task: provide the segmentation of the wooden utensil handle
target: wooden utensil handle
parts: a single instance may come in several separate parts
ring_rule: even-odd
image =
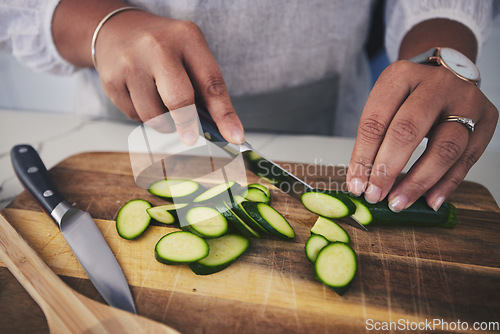
[[[44,313],[51,308],[62,308],[65,302],[78,303],[78,301],[69,287],[63,284],[57,275],[43,262],[39,256],[16,231],[5,218],[0,212],[0,259],[27,291],[42,309]]]

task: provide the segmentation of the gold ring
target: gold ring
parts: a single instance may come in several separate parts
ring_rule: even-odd
[[[474,132],[475,122],[470,118],[459,116],[448,116],[442,119],[444,120],[441,121],[452,122],[457,122],[465,126],[471,133]]]

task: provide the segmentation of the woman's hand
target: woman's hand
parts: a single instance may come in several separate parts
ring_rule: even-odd
[[[474,84],[464,81],[442,66],[433,66],[418,64],[403,60],[392,64],[381,74],[369,97],[362,114],[347,176],[348,190],[357,195],[364,193],[368,202],[377,202],[388,196],[390,208],[396,212],[406,208],[422,195],[426,194],[427,202],[436,211],[448,196],[463,180],[469,170],[483,153],[493,135],[498,118],[498,112],[494,106]],[[407,163],[415,149],[426,135],[429,142],[424,153],[411,168],[403,179],[393,187],[396,179]],[[471,133],[465,126],[456,122],[442,122],[442,117],[455,115],[471,118],[475,123],[475,131]]]
[[[131,118],[145,122],[170,110],[174,111],[193,104],[199,100],[206,107],[217,124],[222,135],[230,142],[239,144],[244,141],[243,129],[231,103],[222,75],[201,31],[194,23],[160,17],[143,11],[133,10],[119,13],[104,24],[98,36],[96,44],[96,64],[105,92],[115,105]],[[187,135],[187,141],[196,134],[197,128],[188,112],[171,114],[181,138]]]

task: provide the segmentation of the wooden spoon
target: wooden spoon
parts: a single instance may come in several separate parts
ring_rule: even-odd
[[[0,213],[0,259],[42,309],[47,319],[49,328],[51,333],[173,333],[180,333],[172,328],[144,317],[113,308],[90,299],[76,292],[70,288],[48,267],[38,255],[6,220],[4,216]]]

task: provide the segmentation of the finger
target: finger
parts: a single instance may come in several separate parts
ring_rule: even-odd
[[[233,107],[223,77],[217,64],[209,49],[205,39],[195,25],[193,34],[195,37],[184,55],[186,69],[195,89],[197,97],[200,98],[212,117],[223,137],[229,142],[236,144],[242,144],[244,141],[244,133],[242,124]]]
[[[371,203],[375,203],[386,197],[394,183],[396,179],[408,162],[412,154],[432,126],[437,116],[441,111],[441,107],[436,103],[429,104],[429,101],[435,101],[435,91],[420,84],[401,106],[397,113],[391,122],[376,157],[370,174],[368,187],[365,193],[365,199]]]
[[[429,206],[436,210],[440,209],[439,208],[446,199],[458,186],[465,178],[468,172],[479,159],[485,150],[495,130],[498,119],[498,112],[494,106],[489,106],[490,110],[480,121],[476,123],[475,130],[471,135],[467,147],[462,155],[458,160],[434,186],[427,192],[426,199]]]
[[[127,83],[130,92],[130,96],[135,109],[141,120],[147,125],[158,132],[165,133],[173,132],[175,128],[171,118],[164,114],[168,111],[159,95],[153,77],[145,72],[138,72],[137,75],[130,76]]]
[[[154,73],[157,73],[155,77],[156,84],[156,88],[163,103],[169,110],[169,115],[172,119],[179,136],[184,143],[188,145],[193,145],[197,140],[199,136],[198,118],[194,104],[195,100],[194,95],[194,90],[190,80],[182,64],[170,60],[166,60],[162,63],[160,62],[155,66]]]
[[[110,98],[111,102],[127,116],[131,119],[138,122],[142,120],[137,113],[133,104],[127,87],[125,83],[121,84],[117,84],[123,82],[118,79],[111,82],[108,82],[100,78],[106,95]]]
[[[462,155],[468,144],[469,135],[468,131],[463,125],[456,123],[443,122],[436,126],[432,132],[425,152],[412,167],[404,178],[391,192],[389,196],[389,208],[394,211],[398,212],[405,209],[425,193],[440,180],[443,176],[457,161]]]
[[[359,124],[357,136],[349,165],[348,172],[346,179],[349,191],[357,196],[361,195],[365,190],[374,161],[389,125],[396,112],[407,97],[414,88],[415,83],[404,80],[400,73],[405,70],[405,67],[412,64],[408,62],[398,62],[393,64],[382,73],[373,88],[365,105]]]

